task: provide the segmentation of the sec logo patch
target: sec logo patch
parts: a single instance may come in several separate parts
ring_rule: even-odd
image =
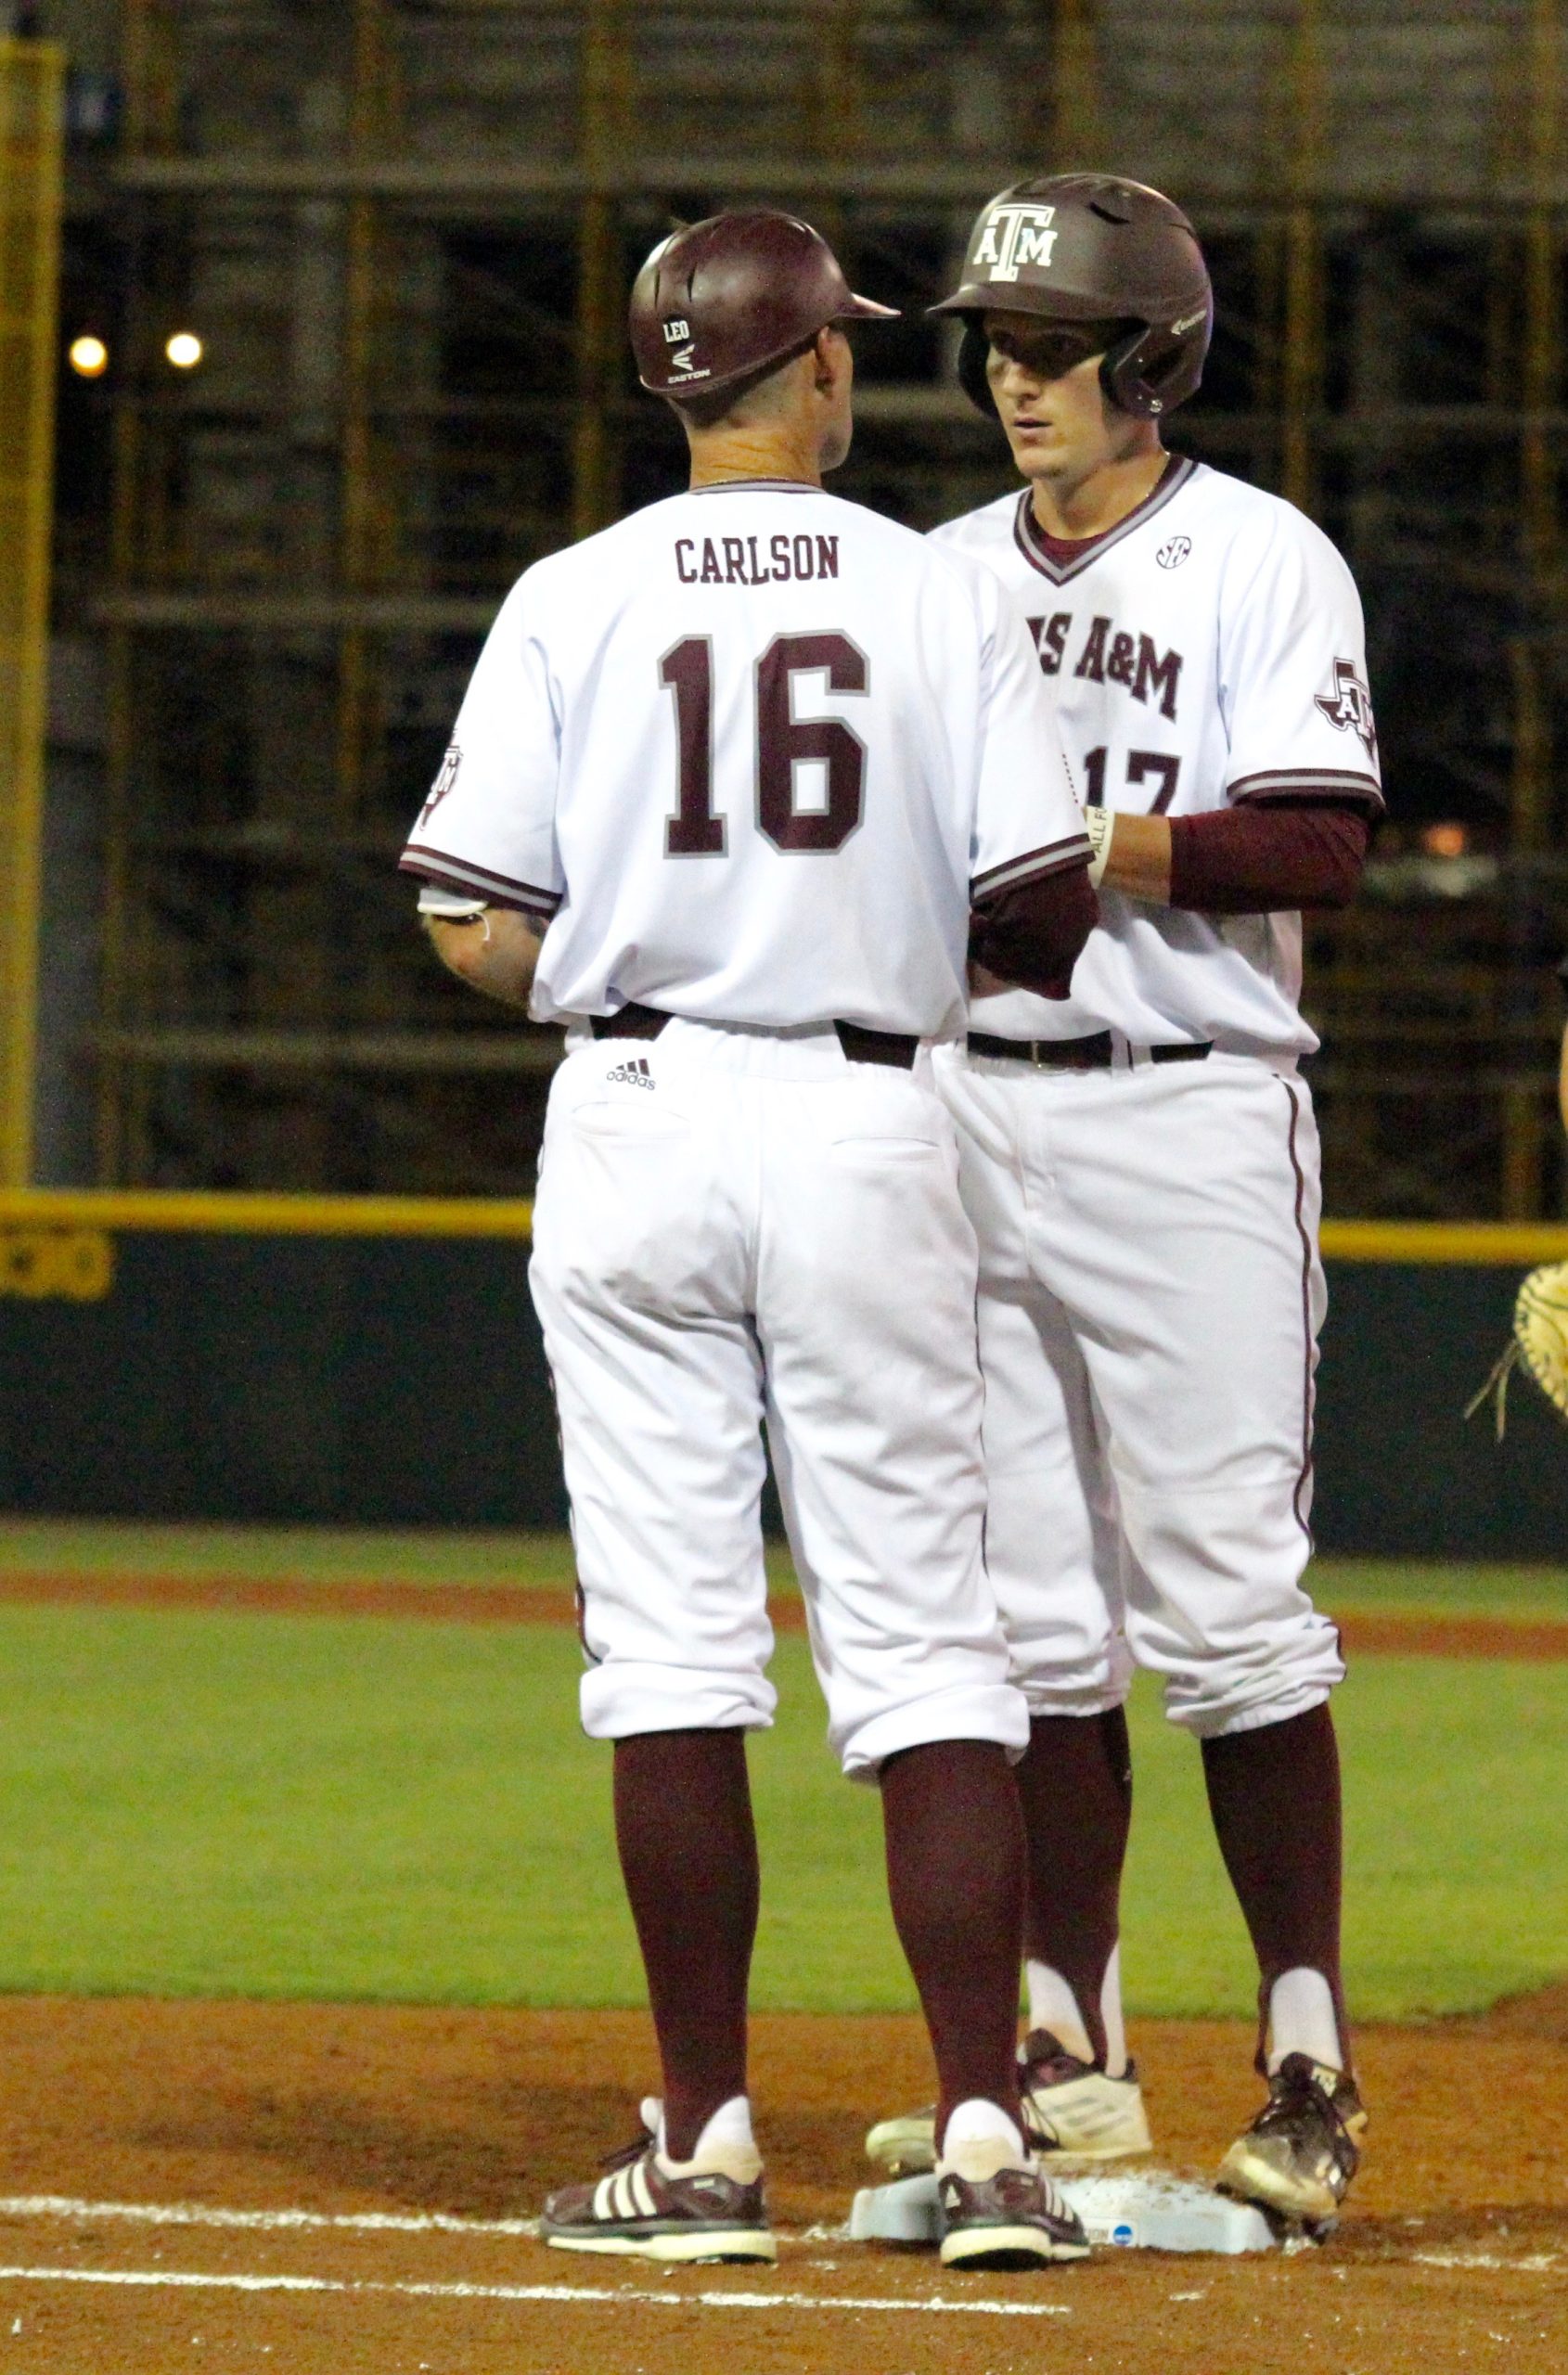
[[[1161,547],[1156,556],[1158,564],[1163,569],[1172,570],[1178,568],[1189,557],[1192,549],[1190,539],[1184,535],[1178,535],[1170,539]]]

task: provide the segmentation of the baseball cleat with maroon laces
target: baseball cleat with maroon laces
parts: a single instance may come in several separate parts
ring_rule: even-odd
[[[548,2197],[540,2222],[540,2238],[556,2248],[679,2263],[777,2261],[777,2247],[765,2208],[760,2156],[751,2138],[749,2113],[743,2098],[725,2106],[706,2125],[689,2162],[674,2162],[663,2152],[662,2103],[649,2098],[641,2104],[645,2134],[607,2159],[598,2180],[564,2189]]]
[[[1249,2127],[1226,2154],[1218,2174],[1219,2189],[1312,2227],[1332,2223],[1357,2168],[1368,2116],[1350,2075],[1295,2051],[1287,2055],[1271,2079],[1268,2100]]]

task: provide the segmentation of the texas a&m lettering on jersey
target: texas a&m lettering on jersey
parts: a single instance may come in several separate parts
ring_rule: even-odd
[[[1345,564],[1320,531],[1287,503],[1189,459],[1173,457],[1146,501],[1100,538],[1048,539],[1035,520],[1028,487],[934,532],[934,540],[986,560],[1022,607],[1054,699],[1069,765],[1086,806],[1180,816],[1269,800],[1351,804],[1376,813],[1382,802],[1359,601]],[[1300,921],[1292,915],[1215,918],[1135,901],[1102,886],[1100,922],[1075,967],[1071,998],[1049,1003],[1015,990],[974,1002],[974,1026],[1007,1037],[1051,1039],[1120,1029],[1136,1045],[1200,1039],[1243,1052],[1305,1054],[1317,1043],[1299,1013]]]
[[[1029,617],[1027,623],[1035,636],[1043,672],[1053,677],[1068,663],[1073,675],[1124,687],[1135,700],[1157,707],[1165,718],[1175,721],[1183,655],[1174,649],[1160,650],[1148,634],[1119,630],[1111,617],[1096,613],[1088,623],[1076,658],[1068,648],[1075,614],[1062,610],[1046,617]]]

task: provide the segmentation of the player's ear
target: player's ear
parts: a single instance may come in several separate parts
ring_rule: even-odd
[[[836,325],[829,325],[817,332],[811,350],[814,367],[814,384],[818,393],[829,394],[844,379],[852,365],[852,350],[849,340]]]

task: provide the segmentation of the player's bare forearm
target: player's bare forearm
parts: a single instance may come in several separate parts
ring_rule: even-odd
[[[1169,904],[1171,893],[1171,826],[1166,816],[1118,812],[1102,880],[1104,886],[1121,892],[1124,895],[1150,904]]]
[[[425,916],[420,919],[443,964],[475,990],[509,1006],[526,1008],[542,941],[525,917],[516,909],[488,908],[477,921],[456,921],[437,916]]]

